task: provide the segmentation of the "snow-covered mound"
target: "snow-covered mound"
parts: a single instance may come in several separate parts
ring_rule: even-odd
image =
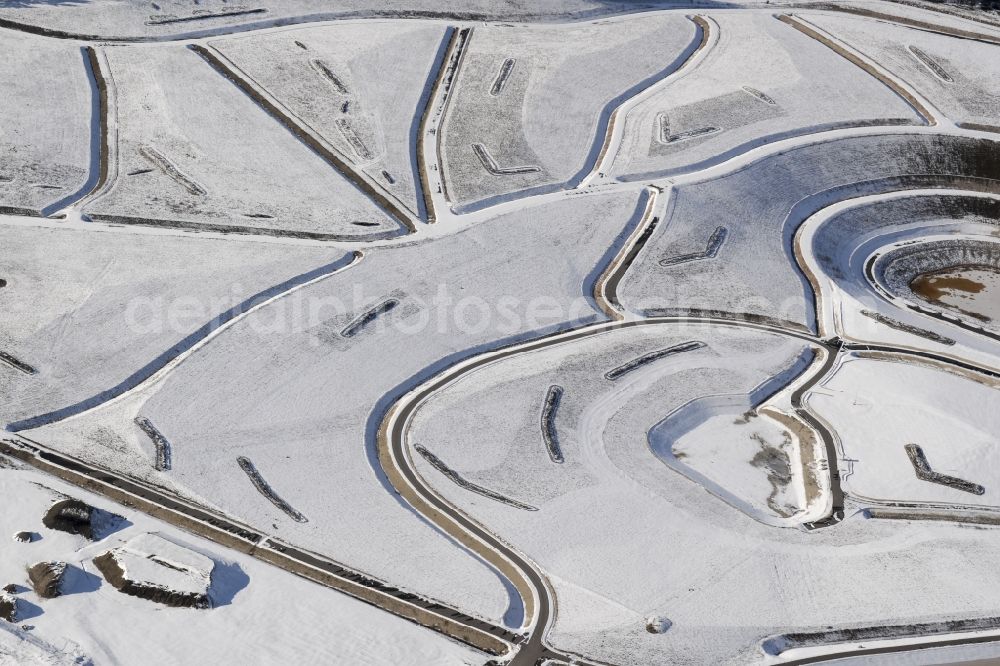
[[[93,507],[79,500],[72,498],[64,498],[54,503],[48,510],[43,518],[43,523],[47,528],[74,534],[79,534],[90,540],[98,540],[115,530],[122,521],[122,517]],[[29,535],[28,541],[32,540]]]
[[[5,592],[0,595],[0,618],[8,622],[16,622],[18,619],[17,599],[10,593]]]
[[[42,598],[54,598],[63,595],[63,583],[68,566],[66,562],[58,561],[42,561],[31,566],[28,570],[28,576],[36,594]]]
[[[123,545],[94,558],[94,563],[109,583],[123,593],[176,607],[209,608],[211,604],[209,593],[212,572],[215,564],[211,558],[169,541],[153,533],[145,533],[131,539]]]

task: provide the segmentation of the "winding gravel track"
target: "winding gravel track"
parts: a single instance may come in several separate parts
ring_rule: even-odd
[[[553,617],[555,600],[543,574],[528,559],[436,494],[414,469],[406,443],[406,427],[418,407],[436,391],[462,375],[497,359],[601,333],[613,328],[674,323],[697,323],[746,328],[799,338],[829,351],[819,369],[793,393],[792,403],[799,417],[818,431],[826,444],[833,488],[833,512],[827,520],[812,524],[812,528],[835,524],[844,513],[832,434],[803,407],[801,398],[833,368],[840,351],[874,351],[925,359],[996,377],[995,371],[942,355],[881,345],[844,345],[839,339],[823,340],[805,331],[751,320],[734,313],[723,316],[674,316],[627,320],[615,303],[613,282],[598,301],[608,315],[620,320],[589,325],[482,354],[450,368],[403,396],[387,413],[378,436],[379,461],[395,488],[421,515],[490,562],[515,585],[524,602],[527,639],[520,644],[511,664],[532,666],[546,659],[580,664],[595,663],[550,649],[545,643],[545,635]],[[431,602],[413,601],[415,595],[364,583],[371,580],[320,557],[277,542],[240,524],[124,477],[59,454],[24,438],[20,441],[0,444],[1,450],[75,484],[104,494],[117,501],[127,502],[152,515],[170,520],[179,526],[349,594],[482,649],[501,653],[518,638],[509,632]],[[429,218],[465,225],[506,211],[581,193],[600,193],[615,189],[640,190],[640,184],[620,184],[587,188],[590,179],[597,176],[615,138],[613,121],[607,129],[606,145],[591,174],[576,191],[553,193],[458,216],[447,207],[445,198],[424,187]],[[876,135],[879,127],[856,130],[835,130],[779,142],[680,177],[673,182],[705,178],[794,146],[850,135]],[[804,664],[849,656],[909,651],[926,647],[997,641],[999,637],[977,637],[958,640],[934,641],[836,652],[783,663]],[[645,221],[606,273],[610,278],[625,273],[644,234],[656,220],[651,217],[653,195]],[[225,323],[139,383],[156,380],[232,322]],[[682,67],[689,68],[702,59],[710,38],[708,23],[700,22],[701,40]],[[50,32],[49,37],[91,39],[97,37]],[[426,236],[431,237],[461,230],[455,225]],[[5,21],[0,27],[38,31]],[[431,90],[428,109],[438,100],[438,90]],[[418,147],[422,159],[433,153],[433,148]],[[246,315],[274,299],[268,299],[241,313]],[[439,174],[439,161],[426,160]],[[386,242],[351,246],[378,246]],[[351,585],[368,589],[366,594]]]

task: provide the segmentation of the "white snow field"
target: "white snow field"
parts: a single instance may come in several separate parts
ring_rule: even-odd
[[[426,448],[463,479],[538,510],[525,510],[465,489],[435,469],[414,449],[410,453],[420,474],[443,496],[526,552],[548,575],[559,605],[550,637],[555,646],[616,663],[747,663],[765,659],[759,638],[765,634],[915,622],[931,617],[972,617],[996,612],[996,596],[981,585],[995,578],[996,555],[988,544],[957,525],[913,525],[891,521],[847,520],[832,531],[805,532],[776,528],[754,520],[650,455],[650,428],[679,407],[699,399],[744,393],[790,366],[803,345],[779,336],[701,325],[654,325],[602,334],[499,361],[470,373],[430,398],[415,416],[407,442]],[[669,346],[694,339],[707,342],[707,348],[660,360],[615,382],[606,380],[602,373],[652,348]],[[564,387],[556,422],[564,463],[554,463],[547,453],[539,422],[546,391],[552,383]],[[644,627],[648,616],[668,617],[673,623],[667,634],[649,634]],[[744,457],[741,470],[731,469],[732,477],[765,474]],[[754,499],[762,505],[767,493],[765,481]]]
[[[94,217],[111,221],[189,227],[219,231],[322,238],[379,238],[405,232],[399,223],[385,214],[370,199],[191,49],[180,46],[108,47],[100,51],[108,64],[116,106],[116,178],[110,188],[84,208]]]
[[[997,45],[972,39],[965,39],[887,23],[865,20],[859,17],[804,12],[802,16],[832,35],[856,49],[912,86],[955,122],[965,125],[1000,126],[1000,62],[996,57]]]
[[[158,40],[200,37],[265,28],[270,26],[360,18],[396,18],[400,19],[441,18],[465,21],[526,21],[535,22],[579,20],[628,13],[636,8],[600,0],[547,0],[541,3],[499,2],[492,0],[455,0],[444,6],[436,0],[250,0],[237,4],[224,0],[158,0],[154,3],[137,0],[88,0],[84,2],[37,2],[33,0],[19,0],[0,6],[0,19],[17,28],[57,35],[88,36],[94,39]],[[640,9],[681,7],[683,11],[690,11],[690,5],[675,1],[643,3]]]
[[[938,369],[854,355],[844,358],[832,374],[807,395],[808,404],[837,432],[843,459],[851,461],[843,476],[844,486],[853,495],[882,505],[896,502],[937,506],[970,506],[994,509],[1000,507],[1000,489],[991,470],[996,468],[1000,454],[995,443],[999,415],[994,407],[1000,397],[998,382],[977,381],[961,374],[942,372]],[[950,485],[919,479],[905,448],[908,443],[921,446],[932,471],[983,486],[981,495]]]
[[[16,586],[20,620],[15,624],[0,621],[0,664],[197,663],[284,663],[293,647],[296,658],[308,663],[347,663],[371,665],[482,664],[482,654],[360,602],[193,535],[32,470],[0,467],[0,484],[5,506],[0,515],[0,580]],[[209,558],[213,565],[210,609],[178,608],[123,594],[103,580],[92,559],[111,548],[135,541],[149,543],[149,534],[194,551],[196,559]],[[51,502],[68,495],[126,518],[121,528],[97,541],[44,528],[41,519]],[[25,567],[48,559],[68,562],[67,593],[54,599],[40,599],[30,588]],[[41,537],[30,543],[18,543],[9,536],[25,529]]]
[[[355,266],[247,316],[155,384],[138,387],[129,398],[84,415],[28,431],[24,434],[74,456],[176,487],[282,539],[355,566],[394,585],[404,586],[494,621],[521,621],[498,577],[420,521],[386,489],[387,482],[374,468],[374,435],[381,413],[414,377],[425,377],[479,348],[598,318],[585,286],[596,263],[638,217],[636,194],[624,194],[566,200],[493,219],[433,243],[372,250]],[[149,438],[133,423],[137,414],[149,419],[172,445],[172,470],[157,473]],[[246,456],[275,492],[309,522],[296,522],[258,492],[236,460]],[[391,300],[399,305],[352,332],[360,316]],[[566,250],[557,262],[546,258],[542,251],[556,242]],[[503,255],[493,251],[515,237],[520,242]],[[419,278],[411,273],[415,265],[423,266]]]
[[[677,68],[696,47],[697,24],[679,14],[655,14],[564,26],[486,24],[474,27],[465,45],[439,138],[448,198],[459,210],[478,207],[507,198],[576,185],[592,168],[604,144],[604,133],[612,111],[622,102]]]
[[[674,326],[665,324],[617,330],[598,330],[584,342],[566,342],[549,352],[525,354],[510,362],[499,361],[463,377],[425,403],[417,413],[408,439],[412,446],[422,446],[466,480],[544,512],[547,506],[578,490],[583,495],[602,479],[592,468],[603,461],[601,428],[608,419],[633,401],[647,401],[657,406],[661,416],[649,425],[650,465],[664,464],[716,491],[737,508],[766,522],[776,513],[768,505],[774,466],[792,467],[779,451],[773,465],[754,459],[758,452],[775,447],[756,438],[762,435],[779,440],[787,433],[780,424],[758,416],[753,409],[804,369],[811,355],[801,341],[760,334],[748,337],[740,332],[694,325]],[[755,361],[776,375],[753,385],[754,379],[730,368],[730,357],[756,345],[766,347]],[[494,510],[512,516],[524,515],[502,503],[471,494],[462,502],[489,514]],[[789,470],[778,493],[793,492],[802,484],[802,470]],[[724,448],[717,448],[710,435],[724,429],[713,422],[717,419],[731,426]],[[417,467],[437,486],[448,481],[421,459]]]
[[[83,228],[43,228],[5,223],[0,229],[4,243],[0,263],[0,303],[5,319],[0,331],[0,350],[34,370],[31,374],[0,364],[0,418],[5,426],[76,406],[80,408],[96,405],[152,373],[210,333],[212,329],[261,300],[349,264],[351,255],[333,248],[298,247],[207,238],[95,231]]]
[[[362,170],[375,185],[419,216],[423,205],[415,163],[416,134],[436,61],[443,56],[445,25],[437,24],[369,21],[302,29],[283,30],[266,34],[238,36],[210,43],[234,64],[327,140],[357,169]]]
[[[619,285],[619,298],[628,311],[648,315],[697,311],[727,311],[783,321],[806,327],[814,323],[809,284],[795,267],[791,237],[805,218],[842,199],[919,187],[960,187],[997,192],[1000,173],[1000,144],[996,140],[919,132],[879,134],[830,140],[798,147],[725,170],[721,176],[673,186],[663,223],[658,225]],[[726,229],[714,256],[691,257],[708,251],[719,229]],[[717,208],[720,201],[730,202],[723,210]]]
[[[0,34],[0,50],[4,55],[0,65],[0,119],[0,211],[36,214],[58,208],[60,202],[82,194],[91,179],[91,122],[97,111],[91,106],[96,92],[88,75],[87,55],[79,46],[3,30]]]
[[[635,180],[670,174],[718,162],[762,144],[800,134],[850,126],[922,124],[916,111],[886,86],[821,43],[767,14],[730,13],[713,15],[709,24],[709,42],[702,60],[655,87],[623,115],[623,139],[610,163],[609,176]]]
[[[0,664],[202,663],[516,666],[737,665],[990,663],[1000,657],[1000,492],[996,480],[1000,332],[1000,9],[912,0],[821,0],[693,4],[666,0],[437,1],[423,0],[11,0],[0,10],[0,425]]]
[[[995,334],[996,324],[967,314],[960,309],[973,294],[967,294],[953,307],[925,300],[910,289],[914,275],[964,266],[997,264],[995,238],[1000,218],[1000,201],[994,196],[938,192],[931,190],[909,190],[882,197],[862,197],[829,207],[807,220],[796,235],[796,254],[818,293],[819,329],[827,335],[835,334],[850,340],[915,347],[967,358],[987,367],[997,367],[998,341]]]

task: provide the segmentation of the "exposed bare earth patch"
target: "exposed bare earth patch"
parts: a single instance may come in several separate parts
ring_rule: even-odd
[[[991,267],[956,267],[917,275],[910,284],[911,291],[927,301],[940,306],[958,310],[977,319],[988,322],[997,320],[1000,316],[1000,271]]]

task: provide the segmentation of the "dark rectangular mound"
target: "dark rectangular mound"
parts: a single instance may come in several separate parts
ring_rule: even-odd
[[[95,565],[109,583],[121,592],[133,596],[174,607],[196,608],[203,609],[211,607],[211,602],[207,594],[203,593],[183,592],[169,589],[162,586],[136,581],[129,580],[123,568],[116,557],[114,551],[109,551],[93,559]]]

